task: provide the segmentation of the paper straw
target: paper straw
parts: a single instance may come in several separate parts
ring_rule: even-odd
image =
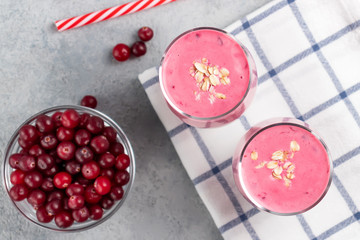
[[[129,2],[121,5],[90,13],[79,16],[61,20],[56,21],[55,24],[58,30],[59,31],[63,31],[94,23],[103,21],[125,15],[147,9],[172,2],[177,0],[136,0],[138,1]]]

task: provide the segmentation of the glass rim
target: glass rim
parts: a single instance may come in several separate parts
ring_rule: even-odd
[[[333,176],[333,164],[331,155],[329,149],[326,144],[317,132],[312,129],[306,122],[293,118],[274,118],[268,119],[259,123],[252,127],[249,131],[256,128],[256,130],[248,136],[244,135],[240,141],[241,150],[233,157],[233,169],[237,176],[234,175],[236,185],[241,184],[237,187],[242,189],[241,193],[251,204],[260,210],[271,213],[277,215],[284,216],[288,216],[300,214],[305,212],[316,206],[326,195],[331,185]],[[249,192],[244,181],[243,177],[241,173],[243,156],[247,147],[254,138],[259,134],[265,130],[278,125],[290,125],[302,128],[312,134],[321,144],[324,148],[326,152],[328,158],[329,170],[329,176],[326,187],[320,197],[312,204],[306,208],[302,210],[295,212],[285,212],[287,213],[277,212],[266,208],[256,201]],[[236,177],[238,177],[239,182],[238,183]]]
[[[224,117],[229,114],[235,111],[244,101],[248,95],[250,91],[253,82],[255,81],[256,77],[253,76],[251,69],[255,68],[255,64],[253,67],[251,61],[248,59],[253,57],[245,46],[232,34],[222,29],[217,28],[213,27],[197,27],[191,29],[184,32],[179,35],[173,40],[171,42],[166,49],[161,59],[159,69],[159,80],[161,91],[166,101],[176,112],[185,117],[195,120],[200,120],[204,121],[215,120]],[[182,37],[191,32],[198,31],[201,30],[211,30],[223,33],[235,41],[241,48],[244,53],[247,62],[249,67],[249,79],[247,88],[243,96],[237,104],[232,108],[226,112],[216,116],[210,117],[199,117],[193,116],[183,111],[178,107],[176,105],[171,99],[169,95],[167,94],[166,89],[164,85],[164,80],[162,75],[163,63],[169,50],[170,50],[174,43]]]
[[[2,183],[5,190],[11,203],[15,206],[18,211],[29,220],[37,225],[50,230],[61,232],[77,232],[84,231],[99,225],[107,220],[116,213],[125,201],[131,190],[135,177],[135,155],[133,149],[129,140],[125,133],[119,125],[107,115],[97,110],[87,107],[76,105],[60,105],[58,106],[50,107],[36,113],[31,116],[24,121],[22,123],[14,132],[10,138],[6,146],[5,151],[3,158],[2,169],[1,174],[3,175],[3,179]],[[47,226],[46,223],[42,223],[34,220],[28,216],[25,211],[24,213],[11,198],[9,194],[11,184],[9,184],[10,180],[6,178],[6,171],[9,157],[10,157],[13,144],[15,143],[18,137],[20,128],[34,121],[37,117],[41,115],[46,114],[57,111],[65,110],[67,109],[71,109],[83,111],[98,116],[102,117],[105,121],[107,123],[115,129],[125,148],[130,159],[131,165],[130,163],[129,170],[130,178],[128,183],[126,185],[122,199],[118,201],[118,203],[115,202],[113,209],[109,209],[107,215],[102,217],[100,220],[95,220],[87,225],[76,228],[71,229],[72,226],[68,228],[55,228],[51,226]],[[79,224],[84,224],[87,222],[82,222]]]

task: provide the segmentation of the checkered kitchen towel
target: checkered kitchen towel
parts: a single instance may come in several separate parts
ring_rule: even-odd
[[[360,0],[275,0],[225,29],[235,35],[250,50],[256,61],[259,77],[259,84],[253,103],[242,117],[228,125],[214,129],[200,129],[187,126],[177,119],[168,109],[161,95],[158,79],[157,68],[150,69],[141,74],[139,78],[155,110],[159,116],[200,196],[210,212],[224,239],[360,239],[360,92]],[[327,195],[316,207],[301,215],[285,217],[258,211],[241,196],[235,186],[232,175],[231,158],[238,141],[251,126],[267,118],[291,116],[309,123],[323,138],[330,150],[334,164],[334,176],[332,185]]]

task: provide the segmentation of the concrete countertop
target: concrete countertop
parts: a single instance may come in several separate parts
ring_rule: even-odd
[[[1,0],[0,5],[0,154],[2,162],[6,145],[14,130],[26,119],[36,112],[52,106],[70,104],[78,104],[82,96],[90,94],[98,98],[98,109],[113,118],[126,132],[132,143],[136,157],[136,178],[128,199],[119,211],[104,223],[93,229],[77,233],[65,234],[44,229],[25,219],[10,202],[4,189],[0,189],[0,239],[89,239],[222,239],[210,215],[198,195],[155,112],[137,78],[138,74],[149,68],[157,65],[167,45],[179,34],[194,27],[207,26],[223,28],[252,11],[265,4],[271,0],[211,0],[181,0],[159,7],[111,20],[59,33],[54,26],[54,21],[125,3],[125,0],[113,1],[109,0],[67,1]],[[155,31],[155,36],[147,45],[148,50],[146,55],[123,63],[116,62],[111,55],[112,49],[116,44],[122,42],[130,45],[137,40],[137,30],[143,26],[150,26]]]

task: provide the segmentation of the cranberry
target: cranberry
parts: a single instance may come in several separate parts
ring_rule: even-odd
[[[114,58],[118,61],[122,62],[128,60],[130,56],[131,51],[129,47],[125,44],[121,43],[119,44],[118,44],[113,48],[113,52],[112,53]]]
[[[93,152],[89,147],[85,146],[77,149],[75,153],[75,157],[76,161],[80,163],[80,164],[84,164],[90,162],[92,159],[93,161],[94,156]]]
[[[71,215],[68,211],[62,211],[56,215],[54,220],[56,224],[59,228],[67,228],[71,226],[73,224],[74,220]]]
[[[103,214],[103,209],[98,205],[92,205],[91,207],[90,205],[89,212],[90,210],[90,215],[89,217],[94,220],[98,220],[102,218]]]
[[[52,156],[51,156],[48,154],[41,154],[37,159],[37,168],[40,170],[45,171],[51,168],[55,165],[55,161]]]
[[[56,174],[53,179],[54,186],[60,189],[64,189],[68,187],[71,184],[72,178],[70,174],[66,172],[60,172]]]
[[[51,117],[51,118],[55,126],[56,127],[60,127],[62,125],[61,121],[61,117],[63,113],[59,111],[55,112]]]
[[[54,122],[53,122],[52,118],[46,115],[41,115],[37,117],[35,125],[39,132],[43,133],[47,133],[52,132],[55,126]]]
[[[149,27],[143,26],[145,27],[143,27],[138,30],[138,34],[139,38],[143,41],[148,41],[152,39],[153,35],[153,30]]]
[[[102,168],[100,171],[100,176],[105,176],[109,178],[111,180],[113,179],[115,174],[115,170],[112,168]]]
[[[74,220],[78,222],[82,222],[86,221],[89,217],[90,216],[90,212],[88,208],[84,206],[84,207],[72,211],[72,216]]]
[[[109,149],[110,153],[111,153],[115,156],[117,156],[123,153],[124,153],[124,148],[122,144],[118,142],[114,142],[110,144],[110,148]]]
[[[35,157],[28,155],[23,155],[20,159],[18,164],[18,168],[23,171],[25,172],[29,172],[35,169],[36,167],[36,162]]]
[[[42,191],[39,189],[34,189],[34,190],[30,192],[27,198],[28,203],[34,207],[36,209],[37,209],[45,203],[46,199],[46,194]]]
[[[10,178],[10,182],[15,185],[18,184],[22,184],[24,183],[25,173],[19,169],[17,169],[11,173]]]
[[[91,133],[96,134],[101,133],[104,127],[104,121],[99,117],[95,116],[91,116],[88,120],[86,125],[86,129]]]
[[[104,168],[108,168],[112,167],[115,163],[115,158],[111,153],[107,152],[107,153],[102,154],[99,159],[98,162],[100,166],[100,167]]]
[[[81,106],[83,106],[95,109],[97,105],[97,99],[93,96],[89,95],[87,95],[83,97],[80,103]]]
[[[19,164],[21,157],[22,159],[23,154],[19,153],[16,153],[12,154],[9,158],[9,164],[12,168],[17,169],[19,168]]]
[[[57,147],[57,154],[59,157],[60,158],[64,160],[69,160],[73,158],[75,154],[76,147],[72,142],[68,141],[64,141],[60,143],[59,143]]]
[[[95,189],[93,185],[90,185],[86,187],[84,194],[85,200],[87,203],[94,204],[98,203],[101,200],[102,196],[103,195],[98,194]]]
[[[67,187],[65,191],[67,195],[68,196],[70,197],[74,195],[83,195],[84,193],[84,187],[78,183],[75,183],[71,184]]]
[[[108,127],[105,127],[103,131],[103,135],[107,138],[110,143],[115,142],[116,140],[117,134],[116,130],[112,127],[110,126],[106,126]]]
[[[87,122],[90,117],[91,116],[87,113],[84,113],[80,115],[80,120],[79,127],[82,128],[86,128],[86,126]]]
[[[59,172],[60,169],[58,165],[55,165],[49,169],[45,171],[44,170],[44,175],[50,177],[54,176],[57,172]]]
[[[95,153],[100,154],[104,153],[109,149],[109,145],[110,145],[108,140],[102,135],[94,137],[91,141],[90,144]]]
[[[119,170],[124,170],[128,168],[130,164],[130,159],[128,155],[124,154],[121,154],[117,156],[115,162],[115,167]]]
[[[18,185],[14,185],[10,190],[9,194],[12,200],[15,201],[20,201],[24,200],[27,196],[29,191],[27,187],[23,184],[16,184]]]
[[[72,109],[65,110],[61,117],[61,122],[64,127],[69,128],[75,128],[80,122],[80,116],[77,111],[76,111]]]
[[[45,153],[45,150],[37,144],[35,145],[33,145],[29,150],[29,155],[31,155],[35,157],[41,156],[40,155]]]
[[[19,131],[19,137],[24,141],[29,142],[33,142],[37,140],[38,139],[38,135],[36,127],[35,127],[31,125],[24,125]]]
[[[114,200],[117,201],[121,199],[122,199],[124,192],[123,188],[120,186],[113,186],[111,189],[109,196]]]
[[[54,190],[54,188],[53,179],[48,177],[49,178],[45,178],[42,183],[40,187],[40,189],[46,192],[50,192]]]
[[[85,203],[85,199],[83,195],[71,195],[73,196],[69,197],[68,203],[68,207],[73,210],[82,208],[83,207]]]
[[[37,141],[26,141],[21,138],[18,138],[18,143],[22,148],[26,150],[30,148],[37,143],[35,142]]]
[[[63,204],[61,199],[54,199],[46,203],[45,207],[47,212],[49,213],[47,214],[55,215],[61,211],[63,210]]]
[[[91,133],[88,131],[84,129],[79,129],[75,134],[75,143],[79,146],[85,146],[89,144],[91,139]]]
[[[101,200],[100,201],[100,206],[104,209],[109,209],[113,206],[114,202],[115,201],[108,196],[103,196]]]
[[[74,129],[66,128],[61,126],[61,127],[58,128],[56,132],[57,139],[60,141],[71,141],[73,139],[74,135]]]
[[[74,175],[80,172],[81,170],[81,164],[75,161],[67,161],[65,165],[65,169],[69,174]]]
[[[43,178],[42,174],[37,171],[33,171],[31,172],[26,174],[25,178],[24,176],[24,181],[27,187],[28,186],[30,188],[37,188],[41,186],[43,179]]]
[[[71,210],[68,205],[69,198],[68,197],[64,197],[62,200],[63,208],[63,210]]]
[[[94,183],[94,187],[97,193],[101,195],[104,195],[110,192],[111,188],[111,182],[108,177],[104,176],[101,176],[97,177]]]
[[[48,195],[47,201],[49,202],[55,199],[59,199],[60,200],[64,199],[65,195],[63,191],[58,189],[57,189],[53,191]]]
[[[85,178],[90,179],[94,179],[99,175],[100,171],[100,167],[98,163],[94,161],[89,161],[91,162],[85,163],[82,167],[82,174]]]
[[[131,51],[134,56],[139,57],[145,54],[147,49],[146,50],[146,46],[145,43],[141,41],[138,41],[134,43],[131,48]]]
[[[43,136],[42,136],[40,140],[40,144],[44,149],[48,150],[52,149],[56,147],[58,142],[57,138],[52,134],[48,134]]]
[[[45,206],[41,206],[37,209],[36,214],[37,218],[39,222],[46,223],[47,223],[51,222],[54,217],[53,215],[49,214],[46,210]]]
[[[130,177],[129,173],[125,170],[120,170],[115,173],[114,180],[115,184],[122,186],[127,184],[129,182],[130,178]]]

